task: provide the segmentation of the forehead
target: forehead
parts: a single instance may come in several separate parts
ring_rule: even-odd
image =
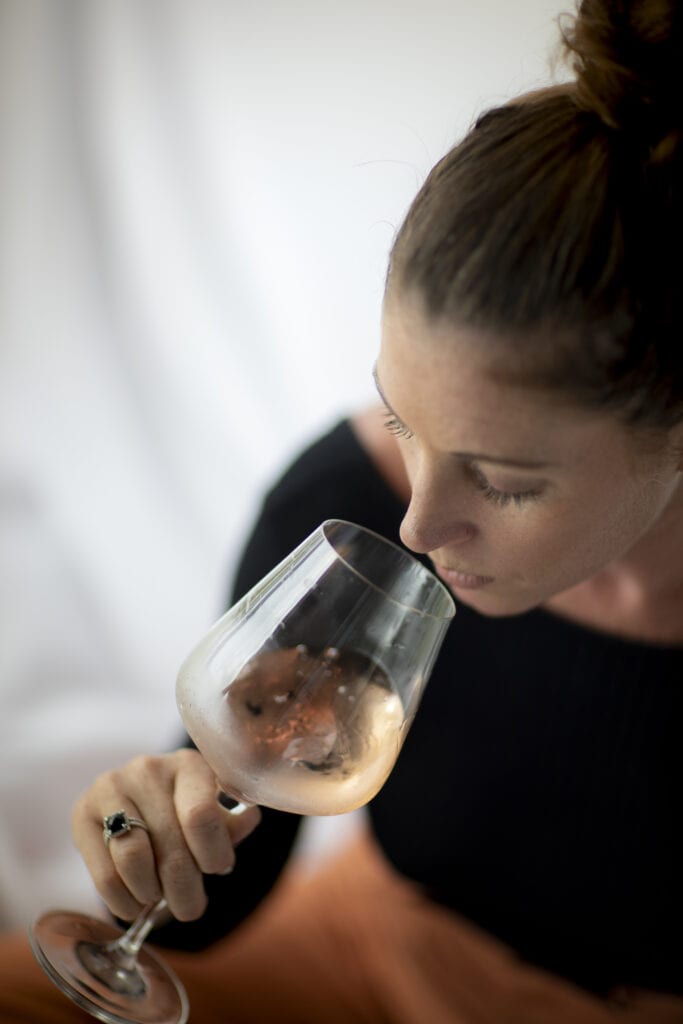
[[[505,381],[505,364],[514,356],[503,354],[501,340],[477,329],[426,320],[418,304],[394,301],[386,305],[383,316],[381,349],[377,364],[378,383],[389,406],[409,429],[435,449],[443,451],[480,451],[503,457],[552,462],[565,461],[570,455],[580,458],[582,449],[598,444],[606,449],[623,445],[624,432],[612,417],[587,411],[560,399],[556,392]]]

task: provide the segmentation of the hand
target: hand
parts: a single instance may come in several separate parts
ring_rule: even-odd
[[[207,903],[201,874],[226,874],[234,867],[236,845],[254,830],[260,819],[259,809],[251,808],[239,815],[232,815],[218,803],[216,778],[199,753],[189,749],[181,749],[171,754],[136,757],[122,768],[102,774],[75,804],[72,817],[73,836],[99,893],[115,917],[131,921],[144,906],[165,898],[174,917],[182,921],[194,920],[204,912]],[[103,839],[103,817],[120,810],[147,823],[149,832],[137,826],[121,837],[113,837],[107,846]]]

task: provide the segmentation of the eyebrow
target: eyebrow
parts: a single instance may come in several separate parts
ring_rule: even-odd
[[[473,452],[461,451],[456,451],[448,453],[464,461],[492,463],[526,469],[543,469],[551,467],[552,463],[546,461],[519,459]],[[388,410],[403,427],[403,422],[391,406],[382,389],[379,379],[376,365],[372,369],[372,374],[376,388],[380,397]]]

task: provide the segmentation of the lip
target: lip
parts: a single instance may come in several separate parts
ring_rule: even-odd
[[[455,589],[461,589],[472,590],[481,588],[493,582],[495,578],[469,573],[463,573],[451,568],[435,565],[436,572],[449,586]]]

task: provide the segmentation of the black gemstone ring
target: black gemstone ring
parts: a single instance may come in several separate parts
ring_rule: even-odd
[[[120,837],[130,832],[133,827],[140,827],[149,832],[148,827],[145,822],[140,819],[128,816],[123,810],[119,810],[103,818],[104,829],[103,830],[103,838],[106,846],[108,846],[111,839]]]

